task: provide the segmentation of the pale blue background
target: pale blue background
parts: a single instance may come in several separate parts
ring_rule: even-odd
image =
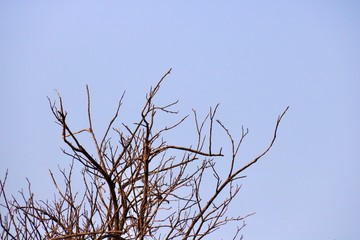
[[[248,221],[243,233],[246,239],[302,240],[306,239],[329,240],[354,240],[360,237],[360,148],[359,144],[360,124],[360,1],[135,1],[0,1],[0,110],[0,149],[1,177],[8,168],[10,175],[7,187],[12,192],[26,186],[25,176],[31,180],[37,197],[51,197],[54,190],[51,185],[48,169],[56,170],[57,166],[65,166],[71,161],[61,153],[60,131],[50,112],[46,96],[56,98],[55,88],[61,92],[74,125],[80,127],[85,125],[85,84],[89,84],[93,97],[94,116],[100,133],[111,115],[123,90],[127,90],[122,117],[123,121],[135,121],[145,93],[169,68],[173,67],[172,73],[166,81],[158,100],[162,104],[179,98],[178,108],[183,115],[191,113],[191,107],[203,114],[212,106],[220,102],[219,118],[235,133],[240,133],[242,124],[251,131],[244,144],[240,159],[244,162],[262,151],[270,139],[277,116],[290,104],[290,109],[281,125],[277,142],[271,152],[254,167],[246,171],[247,178],[242,181],[243,186],[236,207],[240,214],[256,212]],[[182,142],[190,142],[183,133],[178,140]],[[222,232],[223,239],[228,239],[227,232]]]

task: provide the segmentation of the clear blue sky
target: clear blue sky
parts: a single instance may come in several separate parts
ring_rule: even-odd
[[[71,161],[61,153],[60,131],[51,114],[46,97],[56,98],[55,88],[61,92],[75,126],[83,126],[85,122],[85,84],[89,84],[93,97],[94,116],[100,129],[112,113],[123,90],[127,90],[123,115],[124,120],[134,119],[146,91],[172,66],[173,70],[158,100],[165,103],[178,99],[180,114],[190,114],[192,107],[205,114],[209,107],[221,102],[219,116],[233,132],[240,132],[242,124],[250,129],[250,134],[244,144],[241,161],[249,160],[263,149],[270,139],[277,116],[289,105],[290,109],[283,121],[275,147],[262,161],[247,171],[236,209],[241,213],[257,212],[247,220],[247,227],[243,232],[245,239],[302,240],[306,239],[329,240],[357,240],[360,235],[360,43],[360,1],[137,1],[14,1],[2,0],[0,4],[0,140],[0,173],[3,177],[7,168],[10,174],[8,187],[11,192],[26,186],[25,176],[31,180],[37,197],[51,196],[52,189],[48,169],[56,170],[58,165],[64,167]],[[186,141],[184,134],[178,141]]]

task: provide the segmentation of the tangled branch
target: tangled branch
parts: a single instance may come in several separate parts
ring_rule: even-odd
[[[244,219],[250,215],[240,216],[231,216],[228,211],[231,203],[235,200],[241,188],[238,181],[245,176],[241,174],[266,154],[272,147],[276,139],[279,126],[288,108],[277,119],[273,135],[269,144],[262,153],[242,166],[238,163],[238,151],[249,131],[243,128],[239,140],[235,140],[224,124],[216,119],[217,105],[210,109],[209,113],[202,121],[198,117],[197,112],[193,110],[195,128],[197,136],[191,147],[169,144],[165,141],[167,133],[173,131],[186,120],[187,116],[181,118],[171,126],[164,126],[158,130],[154,127],[159,112],[176,115],[176,111],[172,110],[177,101],[163,106],[156,104],[156,96],[164,80],[170,74],[171,68],[148,93],[138,121],[133,125],[122,124],[115,128],[124,97],[124,93],[121,97],[114,115],[110,120],[103,135],[99,137],[94,133],[89,89],[86,85],[87,101],[87,126],[79,130],[73,129],[68,119],[61,95],[58,93],[58,103],[49,100],[50,108],[61,130],[61,136],[68,149],[62,151],[73,159],[69,170],[59,169],[65,184],[63,190],[50,170],[50,174],[57,193],[54,201],[35,201],[29,181],[27,192],[21,192],[21,199],[6,195],[5,186],[8,174],[0,183],[1,208],[8,213],[0,216],[1,239],[135,239],[139,240],[148,239],[201,239],[210,235],[225,225],[232,223],[238,223],[233,239],[242,239],[239,233],[245,225]],[[216,139],[213,135],[215,126],[220,126],[230,141],[230,155],[225,155],[221,148],[217,150],[213,148]],[[84,188],[79,192],[74,192],[72,182],[74,164],[81,164],[83,168],[81,172]],[[92,145],[85,145],[80,139],[80,135],[91,139]],[[112,132],[118,136],[115,142],[108,136]],[[225,163],[217,164],[219,158],[224,158]]]

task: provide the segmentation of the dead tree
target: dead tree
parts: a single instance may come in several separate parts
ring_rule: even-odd
[[[62,138],[68,148],[64,153],[73,159],[69,170],[60,170],[66,187],[61,186],[50,170],[50,174],[57,193],[54,200],[39,201],[34,199],[30,183],[27,192],[21,191],[20,199],[6,194],[5,187],[7,176],[0,182],[1,211],[0,222],[2,230],[0,239],[120,239],[124,240],[163,239],[204,239],[226,224],[234,222],[238,226],[233,233],[233,239],[241,239],[240,231],[245,225],[244,220],[247,216],[230,216],[228,209],[240,190],[239,180],[244,177],[243,171],[253,165],[270,150],[275,141],[279,125],[288,108],[277,118],[273,136],[265,150],[244,165],[240,165],[237,157],[239,148],[248,133],[247,129],[242,128],[239,139],[235,140],[224,124],[215,118],[218,105],[210,110],[207,116],[202,120],[198,118],[197,112],[193,110],[197,138],[189,141],[195,144],[189,146],[169,145],[164,138],[168,132],[175,130],[187,117],[180,118],[175,124],[158,129],[154,127],[158,113],[177,114],[172,109],[178,101],[162,106],[154,103],[154,99],[165,77],[170,74],[171,68],[148,93],[137,123],[130,125],[125,124],[115,127],[123,99],[124,94],[120,100],[114,115],[110,121],[103,136],[96,136],[93,129],[89,88],[86,86],[88,127],[76,131],[70,126],[61,96],[58,94],[58,103],[49,100],[51,110],[61,130]],[[213,149],[215,138],[212,130],[216,126],[223,130],[229,140],[230,154],[224,157],[222,149]],[[74,164],[82,164],[83,190],[74,192],[72,178]],[[91,139],[92,146],[85,146],[84,137]],[[111,132],[117,136],[115,142],[110,136]]]

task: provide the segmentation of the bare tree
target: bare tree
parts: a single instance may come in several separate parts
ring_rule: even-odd
[[[73,159],[69,169],[60,169],[61,175],[65,183],[63,188],[50,170],[50,174],[57,192],[55,199],[43,201],[35,200],[29,180],[27,192],[21,191],[20,198],[7,195],[5,189],[7,175],[0,182],[1,211],[0,222],[2,230],[1,239],[135,239],[204,239],[226,224],[234,222],[237,226],[233,234],[233,239],[243,239],[239,232],[245,225],[244,220],[247,216],[233,216],[227,211],[240,190],[239,179],[243,178],[243,171],[253,165],[270,150],[275,141],[279,125],[288,108],[277,118],[274,132],[269,144],[261,154],[241,166],[237,158],[239,148],[248,133],[247,129],[242,128],[239,139],[235,140],[223,123],[215,119],[218,105],[211,109],[204,119],[198,119],[197,111],[193,110],[194,121],[197,137],[191,146],[170,145],[164,138],[168,132],[175,130],[188,116],[181,118],[172,126],[155,127],[158,113],[178,114],[172,110],[178,101],[165,105],[154,104],[154,99],[165,77],[170,74],[171,68],[148,93],[137,123],[130,125],[123,124],[119,127],[115,127],[124,96],[121,97],[114,115],[110,121],[103,136],[96,136],[93,129],[89,88],[86,86],[88,127],[75,131],[69,124],[61,96],[58,94],[58,103],[49,100],[51,110],[61,130],[62,138],[68,148],[64,153]],[[222,149],[213,149],[213,130],[215,126],[220,127],[228,137],[231,151],[229,156],[224,156]],[[83,191],[75,191],[72,180],[74,164],[82,164]],[[90,138],[92,146],[85,146],[84,138]],[[116,134],[116,142],[111,138],[110,133]],[[218,158],[224,158],[219,166]]]

